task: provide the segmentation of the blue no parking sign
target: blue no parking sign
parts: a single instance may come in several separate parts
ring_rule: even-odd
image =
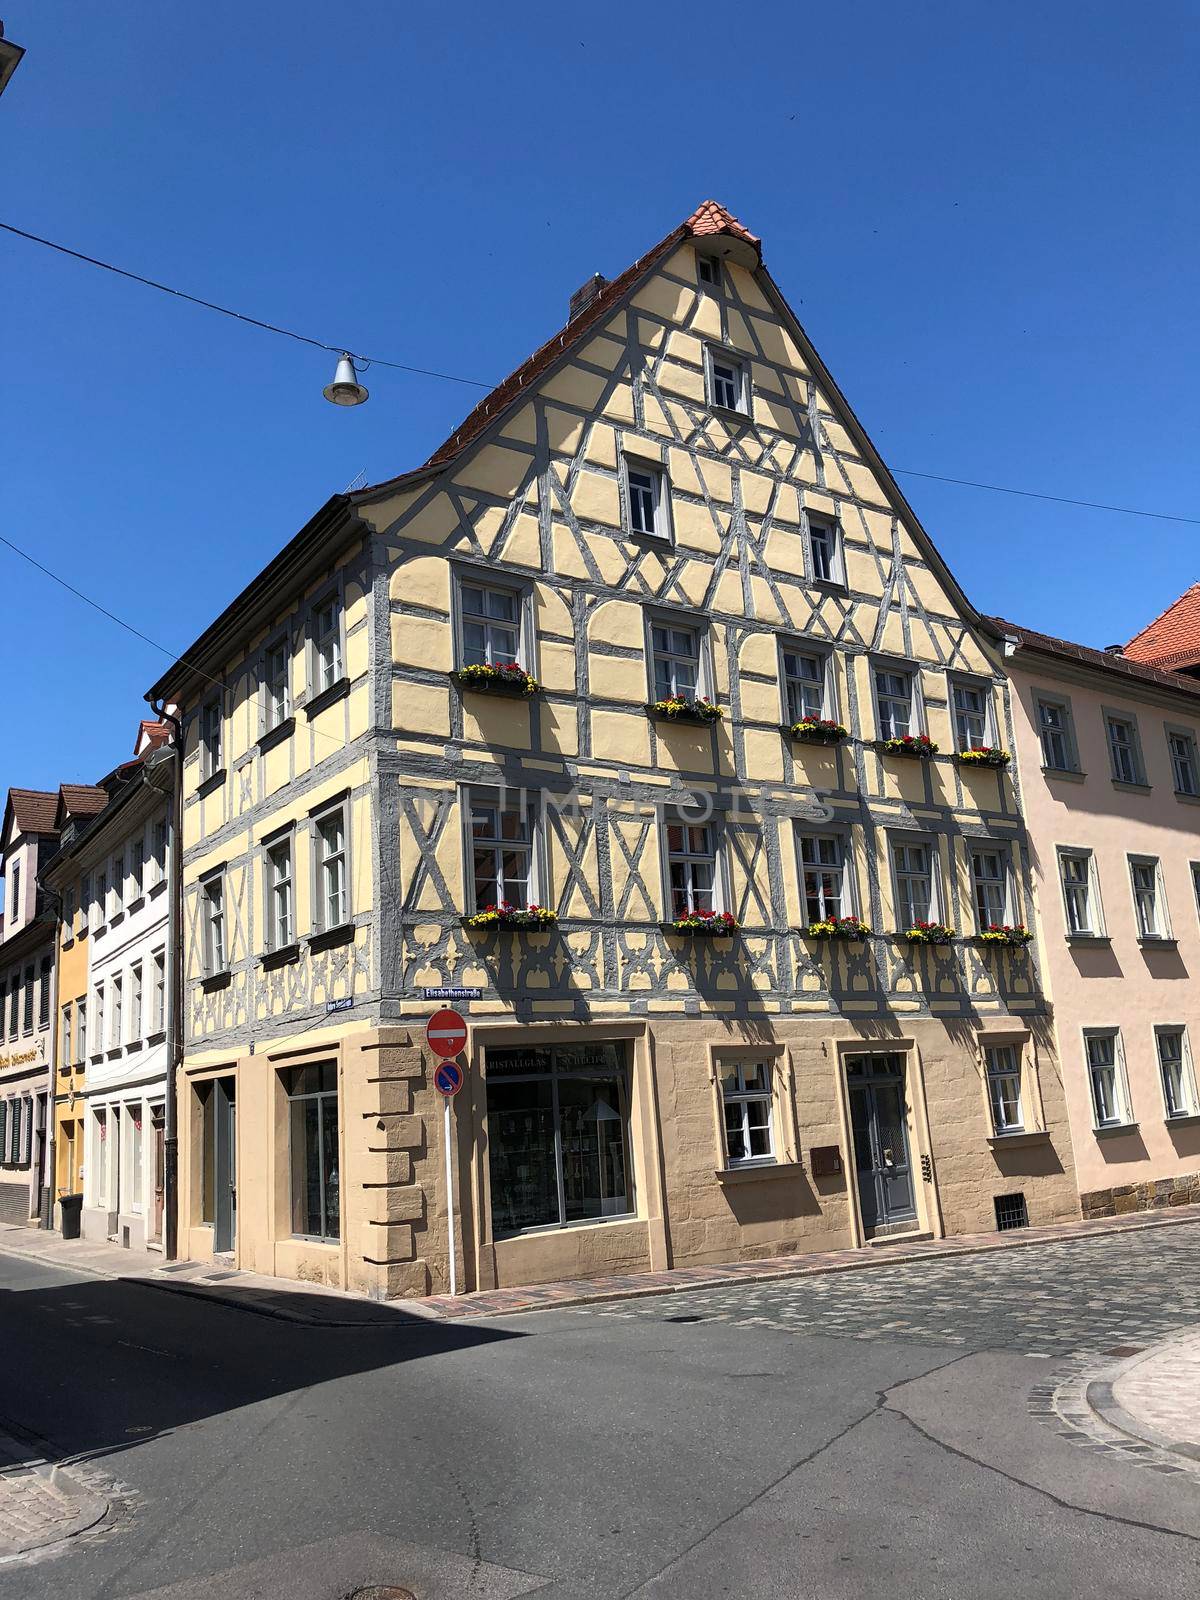
[[[434,1073],[434,1087],[447,1099],[455,1095],[461,1090],[464,1080],[463,1070],[455,1061],[445,1060],[440,1063]]]

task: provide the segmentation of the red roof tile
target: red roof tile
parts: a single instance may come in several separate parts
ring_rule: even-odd
[[[1200,665],[1200,582],[1193,585],[1125,645],[1124,654],[1128,659],[1159,667],[1177,669]]]
[[[727,234],[740,239],[753,246],[757,253],[761,247],[761,240],[755,236],[737,219],[716,201],[711,199],[704,201],[683,225],[694,237]]]

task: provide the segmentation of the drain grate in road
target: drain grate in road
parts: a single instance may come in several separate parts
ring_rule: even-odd
[[[1102,1353],[1108,1356],[1116,1358],[1126,1358],[1143,1353],[1145,1346],[1119,1345],[1108,1349]]]
[[[389,1585],[383,1586],[370,1586],[356,1589],[346,1596],[344,1600],[415,1600],[413,1593],[406,1588]]]

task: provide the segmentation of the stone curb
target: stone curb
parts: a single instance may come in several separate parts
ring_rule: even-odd
[[[1161,1340],[1109,1370],[1108,1377],[1091,1380],[1084,1391],[1087,1404],[1110,1427],[1158,1450],[1200,1464],[1200,1441],[1184,1440],[1161,1432],[1130,1412],[1116,1399],[1115,1386],[1123,1377],[1162,1352],[1164,1347],[1180,1342],[1180,1334]],[[1190,1332],[1182,1336],[1190,1340],[1197,1336]]]
[[[426,1300],[370,1301],[371,1305],[392,1314],[386,1319],[327,1317],[289,1311],[280,1305],[251,1305],[235,1291],[208,1285],[185,1283],[148,1274],[111,1271],[94,1265],[60,1260],[37,1250],[18,1249],[0,1230],[0,1253],[36,1260],[101,1279],[118,1280],[225,1305],[230,1308],[300,1326],[362,1330],[499,1318],[599,1304],[842,1272],[865,1271],[1061,1243],[1071,1243],[1113,1235],[1200,1222],[1200,1208],[1187,1207],[1187,1214],[1166,1212],[1130,1213],[1125,1218],[1066,1224],[1051,1229],[990,1236],[960,1243],[950,1239],[907,1249],[899,1244],[875,1251],[837,1252],[837,1260],[797,1256],[794,1262],[754,1271],[752,1264],[731,1264],[732,1269],[683,1268],[672,1282],[581,1290],[561,1298],[535,1299],[524,1305],[488,1305],[493,1294],[520,1294],[520,1290],[484,1291],[449,1302],[446,1296]],[[536,1296],[545,1285],[530,1285],[530,1293]]]
[[[48,1550],[92,1529],[108,1515],[110,1508],[108,1500],[82,1484],[67,1469],[32,1454],[29,1443],[4,1430],[0,1430],[0,1451],[14,1458],[8,1466],[0,1468],[0,1500],[7,1480],[36,1479],[48,1492],[74,1503],[76,1513],[67,1523],[57,1523],[52,1529],[39,1533],[29,1533],[16,1542],[0,1541],[0,1567],[13,1563],[30,1554]]]
[[[461,1296],[458,1307],[431,1306],[421,1301],[395,1302],[409,1312],[431,1321],[481,1320],[565,1309],[588,1304],[638,1299],[843,1272],[885,1269],[889,1267],[1059,1243],[1070,1243],[1122,1233],[1200,1222],[1200,1215],[1175,1216],[1147,1214],[1144,1220],[1131,1220],[1114,1226],[1111,1219],[1104,1219],[1108,1227],[1045,1237],[1004,1238],[1003,1242],[995,1241],[919,1248],[907,1252],[897,1245],[875,1254],[863,1250],[851,1260],[805,1262],[805,1257],[797,1257],[797,1266],[774,1267],[760,1272],[738,1270],[727,1274],[686,1279],[676,1282],[581,1293],[569,1297],[512,1307],[470,1306],[471,1296]],[[494,1291],[481,1291],[482,1299]]]

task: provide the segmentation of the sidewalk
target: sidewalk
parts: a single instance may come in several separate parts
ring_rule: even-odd
[[[1093,1380],[1087,1387],[1087,1402],[1106,1423],[1146,1445],[1171,1454],[1180,1465],[1200,1474],[1200,1331],[1193,1330],[1169,1338],[1129,1358],[1105,1378]]]
[[[0,1430],[0,1567],[51,1547],[97,1526],[109,1512],[108,1501],[81,1483],[68,1471],[51,1465],[32,1444]]]
[[[36,1259],[103,1278],[121,1278],[173,1293],[187,1294],[252,1313],[316,1327],[398,1327],[423,1322],[481,1318],[712,1287],[834,1272],[879,1270],[920,1259],[940,1259],[1200,1222],[1200,1204],[1159,1212],[1135,1213],[1041,1227],[805,1255],[794,1255],[645,1273],[570,1280],[419,1300],[380,1302],[349,1292],[227,1268],[213,1263],[164,1263],[157,1255],[135,1254],[109,1243],[64,1240],[52,1233],[0,1225],[0,1252]]]

